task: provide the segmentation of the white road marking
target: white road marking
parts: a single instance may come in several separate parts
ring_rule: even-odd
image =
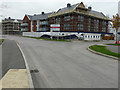
[[[32,90],[34,89],[34,87],[31,74],[30,75],[30,70],[25,56],[18,42],[16,42],[18,47],[19,47],[20,50],[24,59],[27,71],[29,80],[30,88],[32,88]]]

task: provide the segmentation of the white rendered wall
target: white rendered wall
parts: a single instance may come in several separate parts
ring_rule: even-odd
[[[36,37],[41,37],[43,35],[58,36],[62,36],[75,35],[79,38],[81,35],[82,34],[84,35],[84,40],[101,40],[101,34],[87,33],[81,33],[78,34],[77,32],[73,33],[67,32],[23,32],[23,36]]]
[[[84,40],[101,40],[101,34],[97,34],[89,33],[85,33],[84,36]]]

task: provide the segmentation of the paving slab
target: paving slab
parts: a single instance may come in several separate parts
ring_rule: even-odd
[[[1,82],[2,80],[2,88],[29,88],[29,82],[27,74],[27,70],[25,69],[10,69],[5,75],[2,79]]]

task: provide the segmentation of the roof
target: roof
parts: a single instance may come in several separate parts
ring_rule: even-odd
[[[21,22],[23,20],[17,19],[11,19],[10,17],[9,18],[5,18],[5,19],[1,21],[3,22]]]
[[[66,7],[58,10],[57,13],[60,13],[65,12],[69,10],[73,10],[75,8],[80,4],[78,3],[79,4],[75,4],[68,8]]]
[[[35,15],[31,16],[33,15],[27,15],[30,20],[40,20],[47,19],[49,15],[51,15],[53,12],[49,13],[47,13]]]
[[[98,18],[109,20],[111,19],[109,19],[101,12],[96,11],[92,10],[90,10],[84,6],[84,4],[82,2],[77,4],[71,5],[71,7],[67,7],[59,9],[56,13],[51,14],[49,17],[52,17],[64,14],[69,13],[70,13],[74,12],[83,14],[91,16]],[[86,11],[81,12],[83,11],[76,11],[76,8],[80,8],[84,10]]]
[[[101,12],[100,12],[92,10],[88,10],[88,13],[94,14],[102,17],[107,17]]]
[[[32,20],[32,17],[34,16],[30,15],[27,15],[30,20]]]

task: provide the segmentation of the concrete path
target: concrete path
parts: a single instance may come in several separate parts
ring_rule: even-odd
[[[17,90],[19,88],[21,90],[30,90],[28,89],[29,87],[29,82],[26,69],[10,69],[5,75],[0,82],[1,83],[2,81],[2,87],[0,87],[4,89],[3,90],[5,89],[6,90],[7,87],[7,89],[12,88],[9,90]],[[24,89],[25,88],[27,89]]]
[[[10,40],[5,40],[2,46],[2,77],[6,74],[9,69],[26,69],[25,65],[24,60],[20,51],[18,47],[15,42],[16,41]]]

